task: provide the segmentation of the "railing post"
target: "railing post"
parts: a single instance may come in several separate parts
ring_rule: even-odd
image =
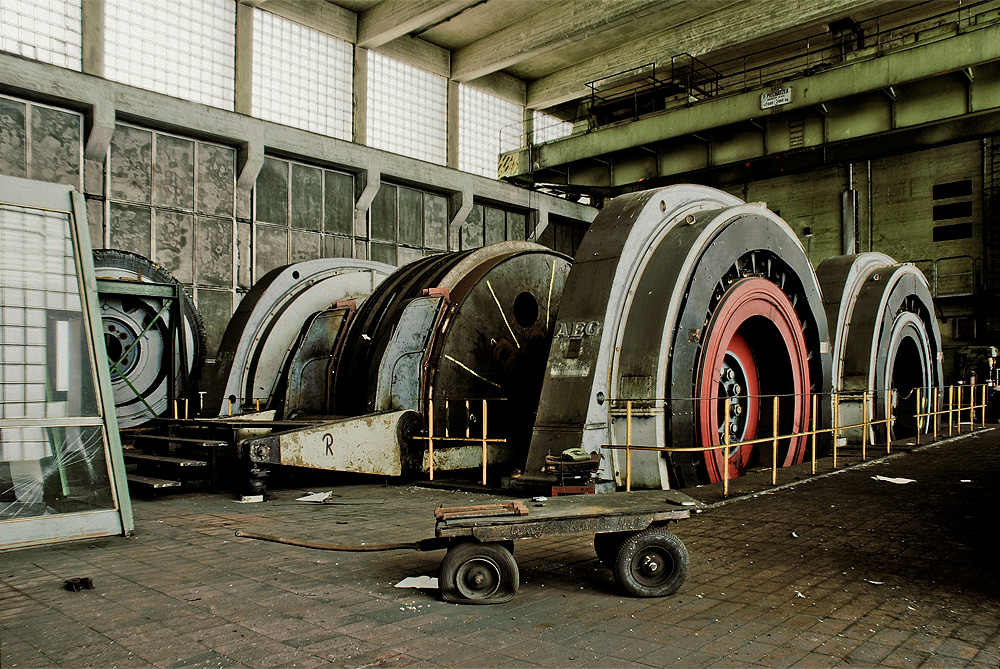
[[[631,454],[632,426],[631,422],[632,416],[632,400],[627,400],[626,405],[627,420],[626,425],[626,491],[631,492]]]
[[[962,434],[961,422],[962,406],[962,386],[958,385],[956,391],[956,408],[955,412],[956,418],[956,432],[958,436]]]
[[[837,467],[837,461],[839,434],[839,416],[840,412],[839,399],[839,394],[835,392],[832,397],[833,397],[833,450],[832,465],[835,470]]]
[[[812,394],[811,429],[811,474],[816,475],[816,446],[817,436],[816,432],[817,424],[818,402],[818,394]]]
[[[866,389],[862,394],[862,460],[866,461],[867,440],[869,427],[868,402],[868,392]]]
[[[723,422],[724,430],[723,434],[724,448],[724,460],[722,465],[723,471],[724,497],[728,497],[729,485],[729,468],[730,446],[731,440],[729,426],[729,418],[731,410],[731,398],[727,396],[724,402],[724,415]]]
[[[938,402],[939,398],[939,388],[934,386],[932,393],[932,420],[934,441],[936,442],[938,438],[939,416],[939,406]]]
[[[433,481],[434,477],[434,442],[433,438],[434,426],[434,415],[433,408],[434,404],[433,399],[428,399],[428,451],[429,473],[429,480]]]
[[[916,395],[917,403],[917,432],[915,441],[917,446],[921,445],[920,444],[920,437],[922,418],[921,414],[923,413],[922,409],[921,396],[921,388],[917,387],[916,389],[917,397]]]
[[[887,455],[891,453],[891,427],[893,416],[892,412],[893,402],[893,395],[897,391],[886,388],[886,399],[887,403],[886,410],[886,420],[885,424],[886,430],[886,453]]]
[[[488,448],[487,439],[487,428],[488,424],[487,415],[487,402],[485,398],[482,401],[482,485],[486,486],[487,480],[487,452]]]
[[[772,434],[773,438],[772,443],[772,485],[776,485],[777,473],[777,459],[778,437],[779,407],[778,402],[779,398],[776,395],[773,399],[773,421],[772,426],[773,430]]]
[[[987,387],[985,383],[982,386],[982,394],[981,402],[982,400],[981,411],[981,425],[984,429],[986,426],[986,417],[987,395]]]
[[[949,437],[953,436],[953,412],[952,414],[954,403],[954,386],[948,386],[948,433]]]

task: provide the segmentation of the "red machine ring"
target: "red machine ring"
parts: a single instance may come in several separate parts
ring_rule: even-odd
[[[760,393],[763,385],[770,385],[769,394],[785,395],[779,401],[779,434],[784,424],[790,432],[799,432],[809,424],[810,410],[807,394],[810,387],[809,354],[794,307],[779,287],[767,279],[752,277],[736,281],[720,300],[705,333],[702,354],[698,369],[696,419],[702,446],[723,444],[722,430],[729,430],[731,442],[748,441],[771,432],[769,412],[761,409]],[[780,467],[802,462],[807,441],[803,436],[782,445],[784,457],[779,460]],[[747,446],[731,452],[728,465],[730,478],[739,476],[749,463],[754,447]],[[705,466],[711,482],[723,480],[723,450],[705,451]],[[758,369],[766,364],[769,370],[769,383],[762,384]],[[731,400],[730,416],[723,417],[726,396]]]

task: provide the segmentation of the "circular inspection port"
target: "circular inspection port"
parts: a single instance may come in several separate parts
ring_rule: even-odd
[[[514,300],[513,313],[514,317],[517,323],[525,328],[533,326],[538,321],[539,307],[536,299],[530,292],[520,292]]]

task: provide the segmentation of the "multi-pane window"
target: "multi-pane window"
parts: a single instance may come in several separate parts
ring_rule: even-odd
[[[235,31],[236,3],[231,0],[172,0],[160,2],[141,0],[105,0],[105,77],[119,82],[229,110],[234,109],[235,89]]]
[[[352,137],[353,95],[353,48],[349,43],[258,9],[254,13],[252,114],[260,118],[350,141]]]
[[[573,129],[573,124],[536,110],[533,113],[533,131],[532,144],[538,144],[558,139],[570,135]]]
[[[459,85],[459,169],[491,178],[497,178],[497,159],[501,152],[515,150],[521,146],[523,107],[517,104],[466,85]]]
[[[81,114],[7,97],[0,96],[0,174],[17,177],[70,185],[82,191],[83,139],[83,118]]]
[[[255,189],[254,264],[255,280],[272,269],[292,263],[326,257],[353,257],[354,231],[355,176],[350,173],[327,169],[296,162],[267,157],[258,175]]]
[[[235,268],[238,257],[237,247],[249,247],[249,231],[236,232],[235,205],[236,152],[233,148],[118,123],[112,139],[107,170],[107,247],[130,251],[154,260],[192,291],[205,323],[209,357],[214,357],[225,326],[231,316],[237,284]],[[92,244],[100,246],[96,237]]]
[[[460,238],[460,249],[464,250],[476,248],[508,240],[524,240],[526,236],[526,216],[524,212],[503,209],[493,206],[476,203],[473,207],[462,226]]]
[[[28,58],[79,71],[81,67],[82,53],[81,0],[6,0],[0,3],[0,49]]]
[[[368,55],[368,71],[367,140],[369,146],[443,165],[447,158],[447,79],[369,50]]]
[[[430,253],[445,251],[449,249],[448,230],[448,200],[446,196],[382,182],[371,207],[371,260],[401,266]]]

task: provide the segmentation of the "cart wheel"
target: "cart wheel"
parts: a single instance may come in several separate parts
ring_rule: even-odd
[[[462,542],[449,548],[439,568],[439,586],[442,599],[446,602],[480,604],[495,604],[509,601],[517,591],[519,583],[518,567],[510,551],[499,543]]]
[[[616,557],[613,569],[615,581],[629,594],[639,597],[657,597],[669,595],[677,591],[686,577],[688,553],[686,548],[680,539],[668,531],[658,528],[651,528],[631,535],[624,542]]]
[[[607,532],[603,533],[596,533],[594,537],[594,546],[595,552],[599,560],[608,568],[614,569],[615,560],[624,542],[632,533],[628,532]]]

